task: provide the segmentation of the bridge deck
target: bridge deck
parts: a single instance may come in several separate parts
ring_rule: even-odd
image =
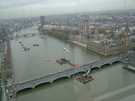
[[[96,61],[91,63],[85,64],[81,66],[78,68],[73,68],[67,69],[63,71],[47,75],[46,75],[42,77],[37,78],[23,82],[19,82],[15,84],[16,93],[17,92],[18,92],[28,88],[33,88],[41,84],[47,83],[51,83],[56,80],[64,77],[71,77],[71,76],[76,74],[80,72],[87,72],[85,71],[90,70],[94,68],[100,68],[104,65],[107,64],[111,64],[118,61],[121,61],[122,58],[119,56],[116,57],[108,58]],[[8,87],[10,87],[9,85]]]

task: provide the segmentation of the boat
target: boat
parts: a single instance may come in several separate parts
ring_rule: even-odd
[[[20,44],[23,42],[19,41]]]
[[[56,60],[56,61],[58,64],[63,65],[64,64],[62,60],[61,62],[60,58],[59,60]]]
[[[69,53],[70,51],[66,48],[64,48],[64,51]]]
[[[65,64],[69,64],[70,62],[70,61],[64,58],[59,58],[61,59],[56,60],[56,62],[62,65]]]
[[[29,48],[23,47],[24,49],[24,51],[29,51],[31,49]]]
[[[34,44],[32,45],[38,47],[40,45],[38,44]]]

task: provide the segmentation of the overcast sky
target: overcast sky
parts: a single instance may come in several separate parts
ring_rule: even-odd
[[[0,18],[5,17],[16,17],[27,16],[42,15],[55,14],[72,13],[76,12],[91,11],[107,10],[118,9],[135,9],[135,0],[0,0]]]

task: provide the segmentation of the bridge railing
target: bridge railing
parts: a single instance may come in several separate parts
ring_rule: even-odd
[[[17,84],[15,85],[20,85],[21,83],[21,85],[32,82],[43,79],[48,78],[49,78],[49,79],[60,75],[61,74],[65,73],[66,72],[72,71],[72,70],[76,68],[71,68],[69,69],[55,73],[46,75],[41,77],[30,80],[22,82],[15,83]]]
[[[120,59],[120,57],[115,57],[113,58],[105,60],[107,59],[105,59],[101,61],[102,60],[97,61],[87,64],[83,65],[78,68],[72,68],[61,71],[56,73],[50,74],[37,78],[30,80],[22,82],[15,83],[18,84],[22,84],[26,83],[24,84],[35,81],[41,79],[39,80],[46,78],[53,78],[55,75],[55,77],[60,75],[71,71],[76,70],[78,71],[78,69],[83,68],[89,68],[87,67],[91,68],[91,66],[97,66],[95,65],[100,64],[107,63],[109,61],[115,61],[116,59]]]
[[[112,57],[114,58],[103,59],[102,61],[100,60],[87,64],[81,66],[77,68],[72,68],[68,69],[55,73],[43,76],[44,77],[41,77],[30,80],[22,82],[16,83],[16,87],[17,85],[18,89],[22,89],[26,87],[24,86],[32,86],[37,85],[41,83],[47,82],[51,82],[52,79],[52,81],[58,78],[60,78],[66,76],[70,76],[79,72],[83,71],[83,72],[87,70],[91,69],[95,67],[99,67],[98,66],[100,67],[105,64],[109,64],[108,63],[110,64],[115,61],[117,60],[118,61],[122,58],[120,57]]]

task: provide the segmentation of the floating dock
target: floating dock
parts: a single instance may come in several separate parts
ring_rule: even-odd
[[[81,75],[78,75],[74,77],[76,80],[84,84],[85,84],[95,79],[90,75],[85,75],[85,77],[82,73]]]
[[[75,64],[71,63],[71,61],[64,58],[59,58],[61,59],[56,60],[57,63],[61,65],[66,64],[68,64],[74,67],[77,66]]]

